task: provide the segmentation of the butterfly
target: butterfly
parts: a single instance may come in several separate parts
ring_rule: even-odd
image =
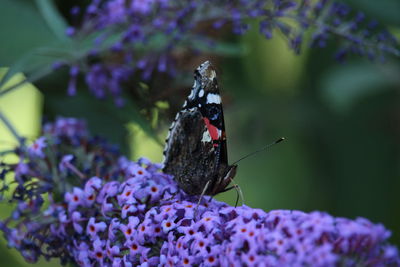
[[[175,180],[183,191],[190,195],[215,195],[235,187],[227,187],[236,175],[237,165],[228,165],[227,146],[223,111],[215,69],[208,60],[197,68],[194,72],[194,85],[182,108],[177,114],[169,129],[163,154],[164,156],[164,165],[163,172],[169,174],[173,175]]]

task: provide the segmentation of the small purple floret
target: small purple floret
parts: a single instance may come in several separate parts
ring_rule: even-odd
[[[36,156],[40,158],[44,158],[45,156],[44,151],[43,151],[46,147],[46,137],[39,137],[30,147],[29,145],[28,150],[31,156],[35,157]]]

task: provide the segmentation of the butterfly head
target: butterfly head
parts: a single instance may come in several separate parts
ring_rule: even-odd
[[[197,68],[194,72],[194,84],[191,92],[188,97],[188,101],[190,102],[200,98],[206,97],[208,93],[216,93],[218,90],[217,81],[216,77],[217,77],[215,69],[209,61],[206,61]]]
[[[203,82],[213,81],[216,77],[216,72],[214,68],[210,62],[208,61],[206,61],[200,65],[195,71],[195,74],[196,78],[199,77],[203,80]]]

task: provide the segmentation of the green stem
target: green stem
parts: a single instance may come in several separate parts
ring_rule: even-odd
[[[51,67],[46,67],[42,69],[40,69],[36,72],[30,75],[26,75],[29,77],[23,80],[4,89],[0,91],[0,97],[2,97],[8,93],[9,93],[14,90],[19,88],[26,83],[31,83],[36,81],[48,75],[52,71]]]
[[[15,138],[17,139],[21,146],[22,145],[24,144],[24,138],[21,137],[11,123],[4,115],[0,110],[0,122],[1,120],[4,124]]]
[[[3,156],[7,155],[8,154],[14,153],[16,151],[12,150],[3,150],[5,151],[0,151],[0,157]]]
[[[286,15],[285,17],[294,21],[300,25],[300,23],[305,23],[316,29],[324,29],[334,35],[338,36],[338,37],[348,41],[348,42],[352,43],[352,41],[348,39],[349,36],[353,36],[359,38],[362,43],[358,46],[362,46],[386,52],[395,56],[400,57],[400,50],[393,46],[389,45],[381,44],[376,41],[370,40],[361,36],[357,35],[345,30],[348,28],[335,28],[330,25],[325,23],[323,19],[325,17],[321,16],[316,19],[307,19],[294,15]]]

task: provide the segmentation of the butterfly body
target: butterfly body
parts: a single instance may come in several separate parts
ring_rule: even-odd
[[[237,166],[228,164],[226,138],[223,112],[215,70],[208,61],[200,65],[195,71],[193,87],[182,108],[177,114],[175,119],[170,128],[166,142],[166,146],[164,152],[164,172],[173,175],[180,188],[190,195],[214,195],[224,191],[235,175]]]

